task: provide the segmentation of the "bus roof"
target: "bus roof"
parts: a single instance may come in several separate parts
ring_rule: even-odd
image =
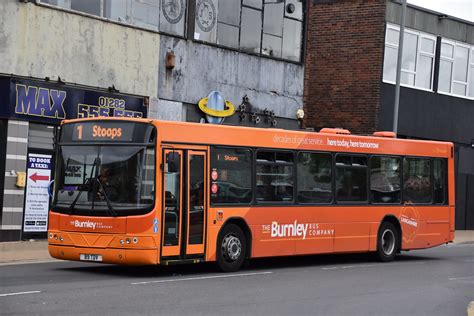
[[[290,150],[314,150],[332,152],[339,152],[404,155],[409,156],[452,157],[453,144],[449,142],[444,142],[395,138],[375,136],[367,136],[347,134],[337,134],[286,130],[274,128],[260,128],[193,123],[186,122],[164,121],[153,119],[102,117],[98,118],[76,119],[63,121],[63,123],[71,123],[88,120],[121,120],[148,123],[155,125],[158,129],[158,139],[164,143],[172,143],[250,147],[265,148],[278,148]]]

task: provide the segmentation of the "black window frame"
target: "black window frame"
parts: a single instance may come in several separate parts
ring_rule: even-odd
[[[395,206],[404,204],[403,203],[403,160],[404,156],[390,155],[369,155],[368,162],[369,176],[368,180],[369,196],[369,204],[372,205],[380,206],[385,205],[389,206],[391,205]],[[400,192],[400,202],[398,203],[387,203],[377,202],[373,201],[371,193],[371,187],[372,183],[371,180],[372,162],[372,158],[374,157],[387,158],[398,158],[400,163],[399,166],[399,170]]]
[[[300,150],[295,152],[295,168],[296,166],[295,173],[295,204],[303,206],[320,205],[331,205],[335,204],[335,183],[334,179],[335,171],[334,167],[335,161],[335,155],[333,152],[321,151]],[[331,159],[331,165],[330,163],[331,171],[331,201],[318,203],[316,202],[300,202],[298,199],[298,192],[299,190],[297,174],[298,174],[298,157],[300,153],[315,154],[329,155]]]
[[[449,197],[448,183],[449,179],[448,174],[448,159],[446,158],[432,158],[432,179],[433,187],[433,205],[439,206],[442,205],[448,205]],[[435,180],[434,165],[435,161],[441,161],[444,174],[443,179],[444,188],[443,189],[444,199],[442,203],[436,203],[435,200]]]
[[[254,154],[254,167],[253,190],[254,196],[253,205],[265,206],[272,205],[296,205],[296,191],[297,187],[296,180],[296,164],[295,159],[297,151],[291,150],[280,149],[268,148],[256,148]],[[292,180],[293,182],[292,196],[292,200],[286,201],[257,201],[257,164],[263,165],[292,166],[293,168]],[[276,158],[276,153],[290,153],[293,158],[293,163],[283,163],[271,162],[267,163],[263,162],[259,163],[257,161],[257,156],[259,152],[273,152]]]
[[[369,154],[363,154],[347,152],[335,152],[333,156],[333,172],[334,170],[333,179],[333,186],[334,184],[333,192],[334,204],[339,205],[370,205],[370,186],[369,163]],[[336,160],[339,155],[347,156],[351,156],[351,168],[352,166],[352,157],[365,157],[367,162],[365,167],[366,171],[366,197],[367,197],[365,201],[339,201],[337,198],[336,185],[337,173],[337,169]]]
[[[209,163],[210,167],[209,170],[211,173],[213,168],[212,161],[213,151],[217,149],[226,149],[241,150],[245,150],[250,152],[250,172],[251,180],[250,184],[251,196],[250,201],[245,203],[221,203],[223,202],[217,203],[212,201],[212,194],[209,189],[209,198],[210,206],[212,207],[216,206],[217,207],[224,206],[222,207],[237,206],[235,207],[244,206],[249,206],[254,204],[255,196],[255,190],[254,186],[255,180],[255,153],[254,149],[250,147],[240,146],[211,145],[209,152]],[[209,175],[209,184],[212,185],[212,180]]]
[[[419,156],[401,156],[402,158],[402,180],[401,184],[402,190],[402,197],[401,195],[403,205],[424,205],[428,206],[431,205],[435,205],[434,202],[434,186],[433,179],[434,181],[433,170],[433,157]],[[431,202],[423,203],[416,202],[416,203],[410,201],[405,201],[405,175],[404,160],[407,159],[419,159],[426,160],[430,161],[430,172],[429,177],[431,185]]]

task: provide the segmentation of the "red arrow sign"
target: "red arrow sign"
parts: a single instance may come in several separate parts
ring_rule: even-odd
[[[35,173],[30,176],[29,178],[32,180],[36,183],[38,180],[43,181],[47,181],[49,180],[49,176],[39,175],[35,172]]]

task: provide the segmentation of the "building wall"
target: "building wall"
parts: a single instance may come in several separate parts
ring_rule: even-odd
[[[23,3],[17,0],[2,0],[0,4],[0,64],[0,73],[39,78],[49,77],[52,81],[60,77],[65,82],[105,88],[113,86],[122,92],[148,96],[157,96],[158,78],[159,34],[120,25],[78,14],[74,14],[30,3]]]
[[[173,107],[185,104],[193,105],[196,109],[198,101],[212,91],[221,91],[225,98],[237,106],[242,102],[242,98],[247,95],[251,103],[261,109],[267,108],[273,110],[276,116],[295,120],[296,110],[303,107],[303,85],[304,67],[300,64],[255,56],[235,51],[162,35],[161,39],[160,56],[161,61],[158,72],[160,82],[158,94],[160,99],[157,105],[161,113],[168,112],[173,116],[167,118],[172,120],[176,112]],[[173,52],[176,59],[176,66],[172,69],[167,69],[164,62],[167,52]],[[187,119],[191,118],[191,112]]]
[[[446,95],[438,92],[439,66],[433,69],[434,82],[432,91],[426,91],[411,87],[401,87],[398,132],[400,136],[435,140],[452,141],[455,147],[456,185],[456,229],[474,229],[474,149],[472,145],[474,141],[474,127],[473,123],[474,111],[474,100],[461,96]],[[474,24],[469,22],[453,18],[448,18],[438,13],[408,5],[406,19],[406,28],[427,33],[437,37],[438,47],[435,58],[435,64],[439,65],[440,59],[439,47],[441,39],[452,40],[472,45],[474,41]],[[391,127],[393,119],[394,84],[382,83],[379,129],[386,129]],[[386,16],[387,22],[399,24],[401,13],[401,5],[388,0]]]
[[[380,93],[380,84],[382,76],[384,40],[385,12],[386,6],[385,1],[345,1],[310,1],[307,35],[305,85],[305,110],[306,114],[305,126],[314,128],[318,130],[323,127],[341,127],[346,128],[356,133],[369,133],[374,131],[377,125],[377,115]]]

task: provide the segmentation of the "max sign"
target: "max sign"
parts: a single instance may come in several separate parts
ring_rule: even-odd
[[[0,109],[0,118],[16,118],[51,123],[57,123],[61,120],[66,119],[104,116],[125,117],[147,117],[147,109],[144,104],[144,98],[105,91],[92,90],[88,89],[81,89],[71,86],[57,83],[23,79],[0,77],[0,104],[5,104]]]

